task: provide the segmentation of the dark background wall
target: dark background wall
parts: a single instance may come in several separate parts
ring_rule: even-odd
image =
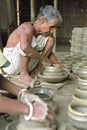
[[[63,46],[67,45],[68,49],[70,47],[69,40],[71,37],[71,33],[73,28],[76,27],[83,27],[87,26],[87,0],[58,0],[58,6],[57,4],[58,9],[60,12],[63,18],[63,21],[60,27],[58,27],[57,31],[57,35],[56,39],[57,43],[58,46],[62,45]],[[22,23],[26,21],[29,21],[30,19],[30,0],[19,0],[20,6],[20,23]],[[54,0],[35,0],[35,12],[36,16],[39,10],[40,6],[49,4],[53,6]],[[10,33],[14,30],[17,25],[15,23],[15,26],[12,25],[9,27]],[[16,4],[14,3],[15,8],[17,6],[15,6]],[[62,52],[62,48],[61,46],[61,50]],[[13,1],[16,2],[16,0]],[[16,8],[14,9],[16,10]],[[14,12],[16,13],[16,11]]]

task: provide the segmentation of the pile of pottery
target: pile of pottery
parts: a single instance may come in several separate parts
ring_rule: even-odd
[[[72,71],[73,73],[78,75],[79,73],[79,66],[83,65],[87,63],[87,58],[83,57],[85,58],[79,58],[81,59],[77,60],[78,61],[73,64],[72,65]]]
[[[75,27],[74,29],[73,27],[71,39],[69,41],[71,45],[70,50],[70,55],[73,55],[71,56],[75,55],[80,56],[78,55],[86,56],[87,54],[87,27]]]
[[[86,27],[83,34],[82,43],[82,55],[87,56],[87,29]]]
[[[71,43],[70,54],[73,55],[80,55],[82,51],[82,41],[84,28],[76,27],[72,30],[72,34],[70,42]]]
[[[51,65],[50,67],[50,65],[44,66],[44,67],[43,71],[39,74],[38,73],[38,77],[47,82],[54,83],[56,83],[64,80],[68,78],[68,72],[63,70],[60,66],[61,65],[55,64]]]
[[[77,86],[75,91],[72,97],[72,101],[70,105],[69,103],[68,110],[68,114],[70,123],[74,126],[82,130],[87,130],[87,66],[85,63],[84,65],[80,65],[79,67],[78,76],[78,86]]]

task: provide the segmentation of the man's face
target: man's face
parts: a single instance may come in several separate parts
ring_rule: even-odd
[[[55,20],[48,21],[44,20],[41,24],[40,29],[40,33],[44,35],[48,35],[53,34],[54,30],[58,27],[58,22]]]

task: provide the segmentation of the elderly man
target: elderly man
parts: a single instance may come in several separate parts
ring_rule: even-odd
[[[42,64],[54,64],[52,63],[58,64],[57,58],[55,56],[52,51],[55,42],[55,38],[53,36],[54,29],[59,26],[62,21],[62,18],[58,10],[53,7],[54,6],[48,5],[44,7],[42,7],[40,8],[40,12],[38,13],[37,18],[35,21],[31,22],[26,22],[22,24],[16,29],[12,32],[8,39],[6,46],[3,50],[3,53],[6,58],[10,61],[11,65],[3,69],[4,72],[10,74],[15,74],[20,73],[19,80],[20,80],[29,85],[32,82],[33,78],[29,73],[30,70],[31,72],[31,67],[35,66],[37,65],[35,64],[39,62],[39,66],[38,69],[41,65]],[[33,65],[29,66],[30,64],[31,59],[37,60],[37,62],[33,63]],[[36,74],[37,72],[38,68],[35,72]]]

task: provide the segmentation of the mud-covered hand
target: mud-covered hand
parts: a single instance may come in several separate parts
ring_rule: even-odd
[[[68,73],[68,78],[71,78],[71,74],[67,67],[65,65],[61,64],[61,66],[62,70],[63,70]]]
[[[21,89],[24,91],[19,92],[18,96],[19,94],[18,99],[18,100],[23,101],[21,102],[25,103],[32,102],[30,103],[34,102],[38,102],[42,104],[46,105],[46,104],[40,97],[36,95],[31,93],[25,89]]]
[[[31,120],[41,121],[45,120],[46,117],[48,113],[48,109],[47,104],[45,104],[38,102],[33,102],[33,114],[31,118]]]
[[[32,107],[31,109],[29,105],[29,111],[30,109],[29,114],[30,115],[24,116],[26,121],[27,120],[30,119],[28,120],[32,119],[31,120],[39,121],[44,123],[48,126],[52,126],[51,125],[56,123],[56,116],[54,111],[50,109],[47,105],[42,104],[38,102],[34,102],[32,103]]]
[[[34,111],[33,112],[31,119],[34,120],[40,121],[44,120],[47,115],[48,111],[48,108],[46,103],[38,96],[34,94],[30,93],[25,89],[23,89],[19,92],[18,97],[18,99],[22,102],[27,104],[29,107],[30,111]],[[28,119],[27,116],[26,117],[25,115],[26,119]]]

